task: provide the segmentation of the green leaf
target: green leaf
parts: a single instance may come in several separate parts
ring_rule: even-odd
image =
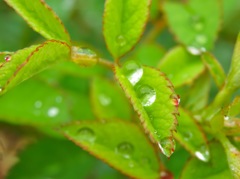
[[[45,83],[33,80],[28,80],[7,93],[1,96],[0,97],[0,117],[1,121],[5,121],[9,123],[18,124],[22,124],[34,126],[41,126],[57,124],[61,124],[69,121],[70,119],[67,109],[67,104],[61,93],[45,84]],[[31,97],[28,95],[31,94]]]
[[[69,46],[65,43],[59,41],[51,40],[47,41],[41,45],[37,46],[32,46],[28,48],[20,50],[14,53],[10,58],[9,62],[5,63],[0,69],[0,91],[2,94],[11,88],[17,85],[23,81],[29,78],[35,74],[52,65],[60,61],[64,60],[68,60],[70,57],[70,50]]]
[[[234,51],[232,59],[232,61],[229,73],[226,80],[226,85],[227,87],[232,89],[235,90],[240,87],[240,80],[239,82],[240,76],[240,33],[237,38],[237,40]]]
[[[206,71],[200,75],[189,88],[185,98],[182,101],[185,103],[183,104],[185,108],[193,112],[194,112],[198,111],[202,109],[208,104],[210,88],[211,86],[211,79],[209,74]],[[183,92],[186,93],[185,89]]]
[[[133,48],[133,46],[137,43],[141,36],[145,27],[148,16],[149,10],[150,0],[130,0],[126,1],[120,0],[106,0],[105,5],[103,23],[103,32],[105,40],[109,50],[113,56],[116,60],[123,55]]]
[[[193,155],[197,157],[199,159],[205,162],[209,161],[210,156],[208,147],[207,143],[206,138],[202,130],[197,124],[189,113],[184,110],[180,108],[179,111],[180,115],[178,119],[179,125],[177,133],[174,133],[174,136],[176,140],[178,140],[181,145]]]
[[[190,52],[196,55],[200,54],[200,53],[211,49],[215,40],[220,26],[221,20],[221,9],[220,2],[217,0],[206,1],[202,2],[202,0],[189,0],[187,3],[167,1],[164,5],[165,14],[167,18],[168,24],[171,30],[181,44],[183,44],[188,48]]]
[[[180,179],[192,179],[194,175],[194,179],[227,179],[232,179],[231,171],[230,170],[227,163],[226,155],[224,152],[224,150],[220,144],[216,142],[211,142],[210,144],[210,148],[211,160],[207,163],[201,161],[195,158],[193,158],[187,162],[183,171],[182,172]]]
[[[128,101],[122,92],[122,90],[115,84],[111,82],[101,78],[95,78],[92,83],[91,92],[91,101],[96,115],[98,119],[109,121],[108,120],[118,119],[131,120],[131,110],[130,105]]]
[[[127,122],[117,121],[104,123],[98,122],[84,122],[76,124],[77,123],[64,126],[62,128],[64,135],[75,143],[83,148],[88,151],[95,156],[105,161],[105,162],[129,176],[134,178],[145,179],[147,178],[152,179],[158,178],[160,177],[158,156],[156,154],[152,146],[142,131],[134,124]]]
[[[142,64],[150,66],[155,67],[158,65],[160,58],[161,60],[165,53],[165,51],[161,46],[156,43],[143,43],[145,44],[140,44],[138,48],[134,51],[133,58],[140,62]]]
[[[43,36],[47,39],[54,39],[64,41],[69,44],[70,44],[70,39],[69,35],[66,30],[61,21],[48,5],[42,0],[36,0],[32,1],[24,0],[5,0],[5,2],[11,6],[15,11],[23,17],[32,28]]]
[[[227,157],[228,163],[231,171],[235,179],[236,177],[236,179],[240,178],[240,152],[228,139],[224,134],[220,134],[219,133],[218,138],[223,146],[225,150]]]
[[[209,53],[205,53],[202,55],[202,59],[209,71],[213,78],[215,82],[218,87],[218,88],[222,88],[224,84],[226,77],[225,73],[222,67],[215,57]]]
[[[176,47],[166,54],[164,58],[160,61],[159,68],[162,72],[166,73],[168,77],[172,82],[175,87],[177,87],[181,86],[185,84],[192,83],[194,79],[198,77],[203,71],[204,70],[204,66],[199,56],[193,56],[182,47],[178,46],[180,47]]]
[[[174,151],[175,145],[173,138],[173,131],[176,130],[176,126],[177,122],[176,118],[176,114],[178,114],[177,105],[178,107],[179,101],[178,96],[174,94],[173,88],[171,82],[167,79],[165,75],[156,69],[139,65],[136,61],[129,61],[124,64],[123,68],[115,67],[115,73],[116,77],[120,83],[124,90],[126,94],[130,99],[135,110],[136,110],[145,129],[150,135],[153,142],[157,143],[164,154],[169,157]]]

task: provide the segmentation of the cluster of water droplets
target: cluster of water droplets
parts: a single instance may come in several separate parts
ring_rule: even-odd
[[[203,31],[205,27],[205,23],[203,17],[202,17],[199,15],[194,15],[190,17],[190,23],[192,28],[196,35],[195,34],[195,39],[193,40],[192,45],[190,45],[187,49],[191,54],[195,55],[199,55],[205,52],[206,51],[205,46],[208,41],[208,40],[207,36],[203,33]]]

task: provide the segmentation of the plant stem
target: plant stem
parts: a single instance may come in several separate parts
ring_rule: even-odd
[[[110,61],[105,59],[99,58],[98,60],[98,64],[102,65],[102,66],[106,67],[112,71],[113,71],[114,67],[114,63]]]

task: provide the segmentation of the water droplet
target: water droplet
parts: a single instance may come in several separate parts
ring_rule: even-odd
[[[168,157],[170,157],[173,153],[175,149],[175,143],[174,139],[170,138],[165,138],[163,139],[158,143],[159,147],[165,156],[166,155]]]
[[[231,118],[229,116],[225,115],[224,118],[224,120],[229,120]]]
[[[199,159],[205,162],[208,162],[210,158],[210,154],[208,148],[204,145],[200,147],[199,146],[199,150],[195,152],[195,156]]]
[[[80,129],[77,131],[78,138],[83,141],[86,141],[92,143],[95,141],[96,137],[96,136],[93,130],[87,127],[84,127]]]
[[[207,43],[207,37],[205,35],[201,34],[200,34],[196,36],[196,42],[201,45],[203,45]]]
[[[142,105],[145,106],[150,106],[155,102],[156,98],[156,91],[153,89],[155,88],[153,88],[148,85],[141,85],[137,88],[136,92],[137,90],[137,94],[140,100]]]
[[[74,55],[83,56],[89,56],[87,57],[93,58],[97,57],[97,54],[95,52],[88,48],[83,47],[79,47],[73,46],[72,48],[72,52]]]
[[[57,96],[55,99],[55,100],[57,103],[61,103],[62,101],[62,96]]]
[[[47,113],[49,117],[54,117],[58,115],[59,113],[59,109],[56,107],[53,107],[49,108],[49,109]]]
[[[116,151],[117,153],[122,155],[123,157],[127,159],[131,158],[132,155],[134,151],[134,149],[133,145],[127,142],[123,142],[121,143],[117,146]]]
[[[111,104],[112,100],[112,99],[104,94],[100,94],[98,97],[99,102],[104,106],[107,106]]]
[[[126,44],[126,40],[124,36],[120,35],[119,34],[116,38],[116,40],[120,47],[121,46],[122,47]]]
[[[122,70],[123,74],[127,77],[130,83],[134,86],[141,78],[143,74],[143,70],[141,66],[141,65],[134,61],[127,61],[124,65]]]
[[[40,101],[36,101],[34,104],[35,108],[41,108],[42,106],[42,102]]]
[[[6,63],[7,62],[11,61],[11,56],[10,55],[6,55],[4,59],[5,59]]]
[[[192,132],[188,131],[183,131],[185,132],[182,132],[183,139],[186,141],[189,141],[192,137],[193,133],[192,135]]]
[[[204,27],[204,22],[203,18],[199,17],[201,16],[196,15],[191,17],[191,22],[192,26],[194,29],[194,30],[198,31],[202,31]]]
[[[203,47],[199,48],[192,46],[188,46],[190,47],[187,47],[188,52],[192,54],[193,55],[200,55],[205,52],[206,52],[206,49]]]
[[[179,106],[180,102],[180,96],[175,94],[172,94],[171,97],[173,101],[173,103],[177,108]]]

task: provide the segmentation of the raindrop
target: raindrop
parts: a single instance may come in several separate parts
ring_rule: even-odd
[[[40,101],[36,101],[34,104],[35,108],[41,108],[42,106],[42,102]]]
[[[59,113],[59,109],[56,107],[53,107],[49,108],[49,109],[47,113],[49,117],[54,117],[58,115]]]
[[[188,46],[190,47],[187,47],[188,52],[192,54],[193,55],[200,55],[205,52],[206,52],[206,49],[204,47],[198,48],[197,48],[193,46]]]
[[[122,71],[123,69],[123,74],[127,77],[129,81],[133,86],[137,83],[138,83],[141,78],[143,74],[143,70],[141,66],[141,65],[134,61],[127,61],[124,65]]]
[[[107,106],[111,104],[112,100],[112,99],[104,94],[100,94],[98,97],[99,102],[104,106]]]
[[[134,151],[134,149],[133,145],[127,142],[123,142],[121,143],[117,146],[116,151],[117,153],[122,155],[123,157],[127,159],[131,158],[132,155]]]
[[[78,138],[83,141],[86,141],[92,143],[95,141],[96,137],[96,136],[93,130],[87,127],[84,127],[80,129],[77,131]]]
[[[204,145],[200,147],[199,146],[199,150],[195,152],[195,156],[199,159],[205,162],[208,162],[210,157],[210,154],[208,148]]]
[[[201,45],[203,45],[207,43],[207,37],[205,35],[201,34],[200,34],[196,36],[196,42]]]
[[[194,30],[198,31],[202,31],[204,27],[204,22],[203,18],[199,17],[201,16],[196,15],[191,17],[191,22],[192,26],[194,29]]]
[[[120,35],[119,34],[116,38],[116,42],[118,43],[120,47],[122,47],[126,44],[126,40],[124,36]]]
[[[168,137],[165,138],[161,140],[160,141],[158,144],[159,147],[165,156],[166,155],[168,157],[170,157],[174,151],[175,149],[175,143],[174,139],[170,138],[166,138]]]
[[[4,56],[6,57],[4,58],[6,62],[9,62],[11,60],[11,56],[10,55],[6,55],[8,56]]]
[[[225,115],[224,118],[224,120],[229,120],[231,118],[229,116]]]
[[[150,106],[155,102],[156,98],[156,91],[154,90],[155,89],[147,85],[140,85],[137,89],[137,93],[142,105],[145,106]]]
[[[83,56],[87,56],[91,58],[93,58],[97,57],[97,54],[93,51],[90,49],[83,47],[79,47],[73,46],[72,48],[72,52],[74,55]]]
[[[193,136],[192,132],[188,131],[183,131],[185,132],[182,132],[183,139],[186,141],[189,141],[192,137]]]

